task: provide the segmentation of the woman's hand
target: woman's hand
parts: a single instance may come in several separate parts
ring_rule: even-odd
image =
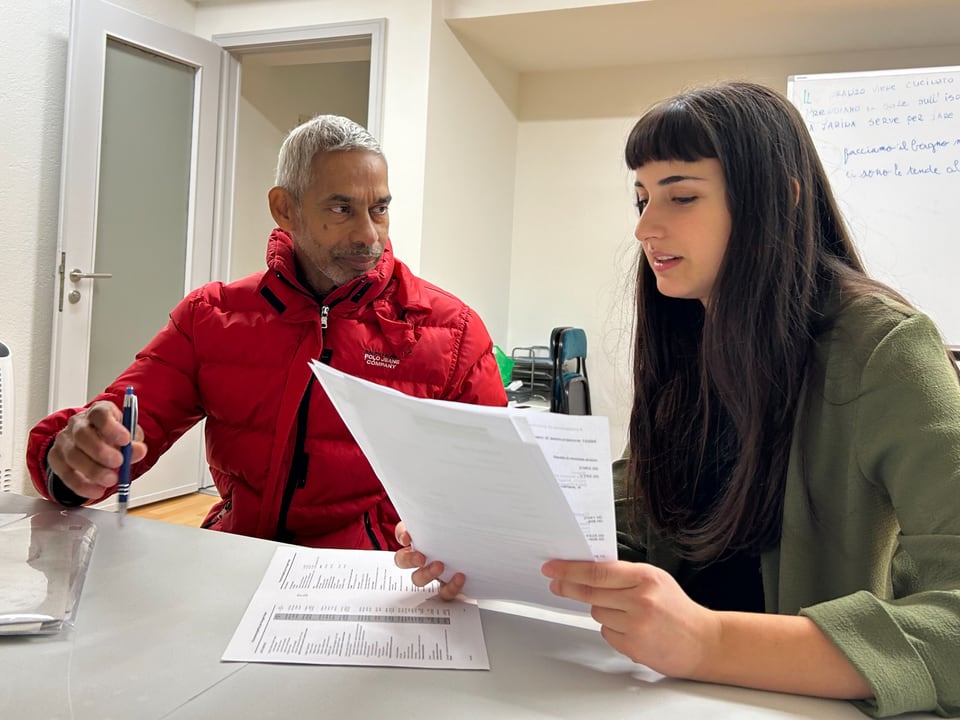
[[[436,580],[440,585],[438,595],[445,600],[453,600],[459,595],[463,588],[465,581],[465,576],[461,573],[457,573],[447,582],[438,580],[444,569],[443,563],[437,561],[428,563],[426,557],[412,547],[412,540],[402,521],[397,524],[395,534],[397,540],[403,547],[396,552],[394,560],[397,567],[405,569],[416,569],[411,577],[413,584],[421,588]]]
[[[592,606],[591,615],[602,627],[602,636],[615,649],[635,661],[666,675],[685,678],[698,678],[705,662],[714,655],[720,641],[721,625],[718,614],[693,602],[667,572],[645,563],[566,561],[554,560],[543,564],[542,573],[552,580],[550,589],[556,595],[584,602]]]

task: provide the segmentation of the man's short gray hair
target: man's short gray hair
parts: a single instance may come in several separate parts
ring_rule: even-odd
[[[285,139],[280,149],[275,184],[285,189],[298,200],[303,196],[312,181],[312,160],[319,153],[342,151],[368,151],[383,157],[383,153],[376,138],[360,125],[346,117],[334,115],[319,115],[293,129]]]

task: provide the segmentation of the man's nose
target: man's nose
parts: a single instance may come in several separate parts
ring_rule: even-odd
[[[359,216],[351,238],[353,242],[359,243],[368,246],[372,246],[380,240],[381,235],[379,226],[375,218],[368,213],[365,213]]]

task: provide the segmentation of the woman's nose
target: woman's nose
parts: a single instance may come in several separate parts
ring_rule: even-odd
[[[654,239],[660,236],[662,229],[656,219],[651,213],[648,205],[640,215],[636,223],[634,235],[636,239],[642,243],[645,241]]]

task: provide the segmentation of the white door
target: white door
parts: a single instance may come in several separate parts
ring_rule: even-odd
[[[220,74],[224,52],[218,45],[172,29],[99,0],[74,0],[70,37],[59,222],[57,294],[54,309],[50,409],[82,405],[99,392],[133,360],[135,354],[167,321],[167,312],[191,289],[211,279],[213,271],[216,161]],[[152,470],[132,485],[131,504],[142,504],[196,490],[206,472],[200,426],[183,437]]]

